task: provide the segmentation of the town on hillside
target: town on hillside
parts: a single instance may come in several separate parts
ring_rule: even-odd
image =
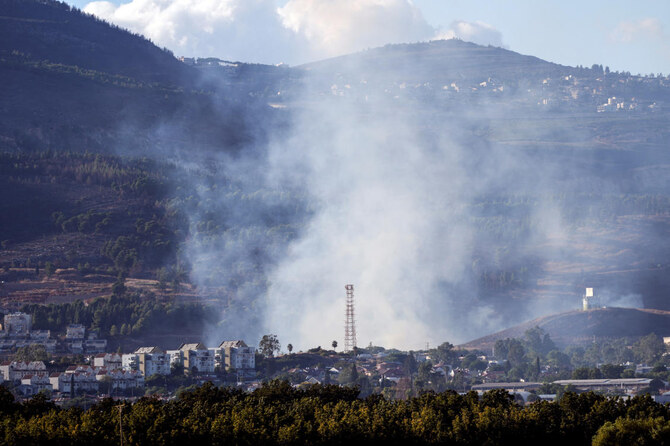
[[[627,346],[620,340],[583,347],[572,347],[562,351],[555,346],[549,335],[538,328],[528,330],[523,339],[500,339],[491,353],[460,349],[446,342],[435,348],[409,352],[369,345],[365,348],[355,346],[349,351],[337,351],[338,343],[333,340],[330,350],[318,347],[294,354],[291,343],[286,346],[287,352],[282,353],[279,341],[275,335],[264,335],[257,347],[247,345],[243,340],[224,340],[213,348],[199,342],[181,344],[173,350],[165,350],[157,346],[144,346],[129,352],[108,351],[106,340],[86,331],[82,324],[69,324],[65,333],[52,334],[47,330],[33,330],[31,315],[18,312],[5,315],[0,333],[0,353],[4,360],[0,366],[2,383],[21,401],[42,393],[59,405],[87,405],[106,397],[133,399],[148,395],[166,399],[206,382],[253,391],[265,382],[276,379],[285,380],[297,388],[318,384],[334,384],[359,387],[361,398],[376,393],[391,399],[404,399],[428,391],[454,390],[461,392],[506,389],[521,403],[556,399],[566,391],[591,391],[628,397],[636,394],[651,393],[658,402],[670,402],[670,391],[668,365],[670,361],[670,337],[646,336]]]

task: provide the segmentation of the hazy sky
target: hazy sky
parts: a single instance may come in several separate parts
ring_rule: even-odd
[[[172,49],[176,55],[220,57],[224,59],[266,63],[286,62],[292,65],[390,43],[410,42],[455,36],[478,43],[489,43],[565,65],[590,65],[597,63],[633,73],[670,73],[670,0],[598,0],[594,1],[480,0],[119,0],[107,1],[67,0],[72,4],[117,24],[143,34],[159,45]]]

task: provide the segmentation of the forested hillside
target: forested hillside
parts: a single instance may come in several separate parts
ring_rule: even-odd
[[[45,61],[97,72],[122,76],[146,83],[157,83],[176,86],[192,84],[193,70],[181,63],[167,49],[160,50],[152,43],[142,36],[130,33],[102,21],[64,3],[53,1],[40,2],[29,0],[1,0],[0,7],[2,12],[0,32],[0,51],[4,56],[14,52],[23,54],[32,61]]]
[[[234,90],[221,90],[215,84],[203,82],[197,70],[182,63],[167,50],[158,48],[146,39],[111,25],[58,1],[2,0],[0,4],[0,93],[4,99],[0,111],[0,150],[24,150],[91,151],[107,153],[133,153],[157,149],[172,150],[183,147],[184,143],[227,151],[240,148],[240,144],[252,140],[245,117],[234,104]]]

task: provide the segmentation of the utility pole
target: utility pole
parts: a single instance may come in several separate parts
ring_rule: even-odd
[[[119,413],[119,422],[120,440],[120,445],[123,446],[123,435],[122,422],[122,418],[123,404],[115,406],[118,409]]]

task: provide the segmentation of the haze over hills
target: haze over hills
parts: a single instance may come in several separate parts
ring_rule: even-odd
[[[18,193],[1,203],[6,215],[0,264],[54,261],[64,268],[86,263],[143,278],[157,278],[161,267],[187,275],[199,298],[215,302],[230,335],[272,333],[305,343],[317,326],[330,339],[341,331],[340,307],[341,284],[353,282],[365,297],[360,305],[362,341],[422,343],[425,339],[462,341],[542,315],[575,307],[582,286],[597,286],[612,303],[669,310],[670,186],[668,182],[670,79],[609,72],[606,67],[566,67],[507,50],[454,40],[388,46],[296,67],[258,65],[207,58],[185,63],[141,38],[53,1],[0,0],[0,96],[0,149],[7,151],[0,174],[0,186]],[[69,151],[103,153],[106,157],[64,154]],[[30,211],[17,212],[30,197]]]

